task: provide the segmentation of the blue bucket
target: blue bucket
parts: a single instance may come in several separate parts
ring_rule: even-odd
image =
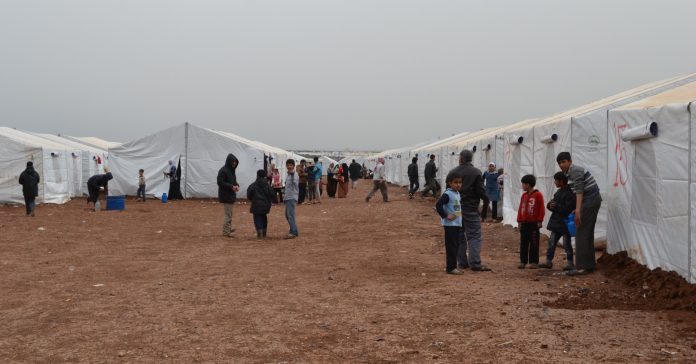
[[[162,196],[161,200],[163,204],[164,203],[167,203],[168,199],[167,193],[163,193]]]
[[[120,211],[125,209],[125,196],[107,196],[106,199],[106,209],[109,210],[116,210]]]
[[[571,237],[575,237],[576,235],[576,228],[574,220],[575,216],[575,213],[571,213],[568,217],[567,220],[567,226],[569,234]]]

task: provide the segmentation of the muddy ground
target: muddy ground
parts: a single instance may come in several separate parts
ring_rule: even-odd
[[[696,313],[693,288],[663,272],[643,272],[624,257],[602,257],[603,272],[581,277],[564,277],[555,270],[517,270],[518,236],[514,229],[493,223],[484,224],[484,261],[494,272],[467,272],[461,276],[445,275],[442,232],[433,209],[434,199],[408,199],[403,189],[390,187],[392,203],[364,202],[368,184],[364,182],[344,200],[324,200],[321,205],[298,206],[299,240],[280,240],[288,232],[282,207],[274,207],[270,217],[270,240],[256,241],[248,205],[237,205],[233,214],[238,236],[233,239],[221,237],[222,205],[206,200],[137,203],[129,199],[126,211],[91,213],[81,198],[64,205],[39,206],[36,218],[25,218],[22,207],[0,206],[0,363],[102,363],[289,362],[556,362],[696,362]],[[562,253],[554,263],[562,267]]]

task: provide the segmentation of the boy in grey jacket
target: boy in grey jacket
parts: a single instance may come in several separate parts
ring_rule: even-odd
[[[286,239],[294,239],[299,235],[295,219],[295,211],[299,196],[299,176],[295,171],[295,161],[289,158],[286,162],[287,175],[285,179],[285,193],[284,197],[285,211],[285,215],[290,227],[289,233],[286,237]]]

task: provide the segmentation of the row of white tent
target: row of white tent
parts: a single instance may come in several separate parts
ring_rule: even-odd
[[[477,132],[463,133],[425,145],[386,151],[368,158],[368,164],[372,169],[377,157],[384,157],[389,182],[403,186],[408,185],[407,167],[413,157],[418,157],[421,186],[423,168],[430,155],[435,155],[439,178],[443,184],[447,172],[458,164],[458,153],[465,148],[474,151],[474,165],[484,171],[490,161],[506,171],[503,197],[503,223],[515,226],[521,192],[520,179],[525,173],[537,176],[537,188],[549,200],[555,191],[553,176],[559,169],[555,158],[560,151],[571,151],[574,163],[589,168],[600,186],[603,202],[596,227],[596,240],[607,240],[609,252],[627,251],[631,257],[651,268],[660,267],[680,274],[691,282],[696,282],[696,158],[696,121],[692,101],[696,101],[696,73],[646,85],[544,118],[525,120],[506,126],[485,129]],[[657,131],[655,137],[651,132],[651,127]]]

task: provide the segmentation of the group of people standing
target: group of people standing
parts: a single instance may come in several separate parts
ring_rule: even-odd
[[[327,194],[329,198],[346,198],[350,189],[357,186],[358,181],[361,177],[363,167],[353,159],[350,165],[346,163],[330,163],[327,173]]]
[[[517,216],[520,233],[520,261],[518,268],[523,269],[552,268],[556,244],[562,237],[566,254],[567,263],[563,270],[569,275],[577,275],[589,273],[595,270],[594,231],[598,213],[602,201],[598,185],[589,171],[572,163],[570,152],[561,152],[557,157],[557,162],[561,172],[554,174],[554,183],[558,189],[551,200],[545,207],[543,194],[535,189],[536,179],[534,175],[524,175],[520,182],[523,190]],[[441,224],[444,229],[446,256],[446,272],[450,274],[462,274],[463,269],[471,269],[475,271],[486,271],[490,269],[481,263],[481,219],[478,212],[480,201],[484,201],[484,212],[486,201],[494,198],[495,191],[487,185],[500,186],[500,171],[495,172],[495,165],[490,163],[487,173],[483,174],[472,165],[473,152],[465,150],[460,153],[459,166],[451,170],[446,177],[447,189],[438,199],[435,208],[441,218]],[[539,250],[540,230],[545,217],[544,207],[552,213],[547,228],[551,233],[546,254],[546,262],[539,265]],[[577,227],[575,256],[571,245],[570,220],[574,213],[572,223]],[[493,218],[497,217],[496,204],[493,204]]]

